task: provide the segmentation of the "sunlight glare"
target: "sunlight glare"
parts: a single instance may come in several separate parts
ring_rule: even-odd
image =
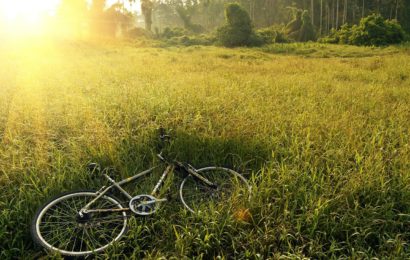
[[[61,0],[43,0],[39,1],[29,0],[0,0],[0,22],[3,28],[6,31],[10,32],[27,34],[28,33],[38,33],[43,30],[47,19],[53,16],[60,1]]]

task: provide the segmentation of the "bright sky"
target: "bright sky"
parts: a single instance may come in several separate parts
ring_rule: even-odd
[[[42,30],[44,21],[48,17],[53,16],[61,0],[0,0],[0,27],[2,23],[7,28],[12,28],[13,31],[22,31],[29,32]],[[132,10],[139,12],[140,8],[139,0],[138,2],[132,5]],[[131,7],[128,0],[120,0],[123,1],[127,9],[131,9]],[[107,0],[107,5],[109,6],[119,1],[117,0]],[[91,2],[91,0],[86,1]]]
[[[60,0],[43,0],[39,1],[31,0],[0,0],[0,14],[3,20],[10,22],[13,22],[17,20],[23,20],[27,21],[34,22],[44,16],[48,15],[52,15],[58,5]]]

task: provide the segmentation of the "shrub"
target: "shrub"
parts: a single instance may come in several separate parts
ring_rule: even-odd
[[[330,35],[320,40],[321,42],[346,44],[372,46],[370,45],[378,46],[401,43],[405,40],[405,33],[400,24],[395,20],[384,20],[382,16],[378,14],[373,14],[362,19],[359,25],[355,25],[351,27],[347,25],[343,25],[340,30],[333,30]]]
[[[217,38],[219,42],[223,45],[227,47],[243,46],[252,45],[258,45],[262,43],[262,40],[254,33],[252,24],[251,20],[248,14],[240,5],[235,3],[231,3],[226,6],[225,12],[226,24],[223,26],[218,28],[217,33]]]
[[[268,28],[263,28],[258,30],[256,33],[264,44],[267,44],[274,43],[277,31],[272,27],[266,27]]]
[[[277,26],[270,26],[272,27],[268,27],[260,29],[256,32],[256,33],[259,38],[264,44],[277,43],[286,43],[291,42],[283,31],[283,29]]]
[[[186,46],[199,45],[203,45],[207,46],[215,44],[216,38],[208,35],[201,34],[203,35],[188,36],[186,35],[174,37],[172,37],[165,42],[171,45],[182,45]]]
[[[283,31],[277,31],[277,34],[276,34],[274,42],[277,43],[290,43],[291,41]]]
[[[160,34],[160,38],[170,39],[171,38],[176,37],[180,37],[188,34],[188,32],[183,28],[179,27],[169,28],[171,27],[166,27],[162,33]]]
[[[347,24],[343,24],[340,30],[331,29],[333,30],[331,30],[329,35],[318,40],[322,43],[339,44],[348,44],[350,43],[350,39],[352,35],[352,31],[350,26]]]
[[[144,29],[142,28],[136,27],[127,31],[126,36],[130,37],[131,38],[139,38],[143,37],[148,38],[152,38],[152,36],[153,36],[151,32]]]

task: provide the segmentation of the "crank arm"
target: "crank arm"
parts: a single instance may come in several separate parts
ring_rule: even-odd
[[[154,199],[156,200],[146,201],[148,202],[143,202],[137,205],[137,207],[144,205],[148,205],[153,204],[157,202],[164,202],[168,200],[166,199]]]

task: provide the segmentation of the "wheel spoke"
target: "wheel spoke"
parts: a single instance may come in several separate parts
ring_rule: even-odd
[[[218,169],[211,167],[198,170],[199,174],[211,182],[217,185],[216,189],[212,188],[205,184],[200,180],[198,180],[191,176],[188,176],[182,183],[180,188],[181,198],[185,206],[191,211],[195,211],[198,209],[203,209],[208,211],[215,208],[225,208],[231,204],[234,198],[241,197],[242,203],[246,202],[247,198],[241,195],[247,193],[249,199],[249,186],[244,178],[237,173],[233,171],[225,169]]]
[[[123,212],[105,212],[101,214],[93,212],[80,217],[78,213],[87,203],[96,197],[96,194],[91,192],[80,192],[63,196],[51,202],[51,206],[45,207],[45,211],[38,214],[39,221],[36,221],[37,225],[36,232],[38,229],[40,242],[50,249],[56,250],[63,254],[74,255],[87,255],[91,253],[90,251],[100,251],[124,234],[126,223],[126,214]],[[111,209],[115,209],[122,208],[118,202],[105,194],[93,203],[92,208]]]

